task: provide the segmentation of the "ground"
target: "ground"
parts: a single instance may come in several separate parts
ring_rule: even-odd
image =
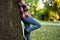
[[[42,24],[41,28],[40,28],[36,30],[31,32],[31,40],[60,40],[60,22],[40,22],[41,26]]]
[[[41,28],[38,29],[31,32],[31,40],[60,40],[60,22],[51,22],[41,21],[43,22],[39,21],[41,25]]]

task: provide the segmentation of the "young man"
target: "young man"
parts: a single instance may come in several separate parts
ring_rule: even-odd
[[[30,16],[28,12],[29,8],[25,2],[24,0],[19,0],[20,10],[21,15],[22,14],[21,20],[22,20],[25,26],[25,33],[27,40],[30,40],[30,32],[41,27],[41,25]],[[30,27],[30,25],[31,24],[34,26]]]

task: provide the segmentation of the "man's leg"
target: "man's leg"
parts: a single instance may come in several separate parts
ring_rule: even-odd
[[[30,28],[30,24],[26,23],[24,23],[25,27],[25,35],[27,40],[30,40],[30,32],[27,32],[26,29]]]
[[[25,22],[29,24],[32,24],[33,26],[26,29],[27,32],[30,32],[41,27],[40,23],[39,23],[36,21],[31,17],[28,17],[24,19]]]

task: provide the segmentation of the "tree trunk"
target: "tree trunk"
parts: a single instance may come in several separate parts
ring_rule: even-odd
[[[17,0],[0,0],[0,40],[23,40],[22,31],[21,23],[19,10],[17,3]]]

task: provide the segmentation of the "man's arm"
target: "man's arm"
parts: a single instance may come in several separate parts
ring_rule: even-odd
[[[28,12],[29,7],[27,5],[25,2],[26,1],[20,0],[19,5],[21,6],[20,9],[21,13],[23,14],[23,18],[25,18],[25,13],[27,13],[23,11],[27,11]]]

